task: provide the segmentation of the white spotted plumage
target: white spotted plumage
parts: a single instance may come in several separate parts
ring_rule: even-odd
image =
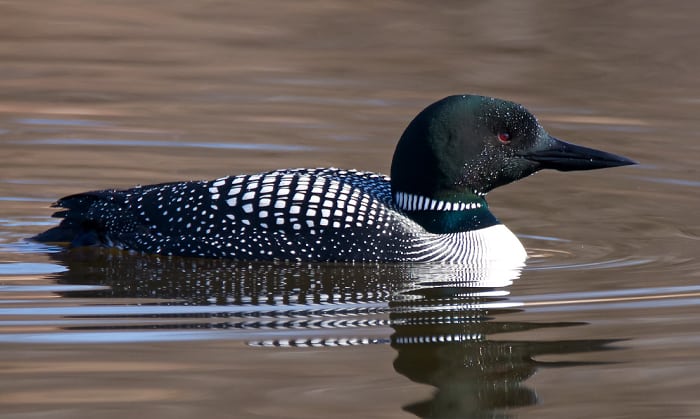
[[[397,191],[392,199],[390,179],[385,175],[330,168],[281,170],[258,174],[226,177],[210,181],[172,183],[139,187],[122,191],[100,191],[81,195],[85,197],[100,196],[87,209],[86,218],[95,220],[104,226],[103,244],[150,253],[173,255],[243,259],[293,260],[422,262],[426,261],[467,262],[486,259],[506,253],[509,258],[525,258],[522,246],[505,226],[499,225],[472,231],[446,234],[431,234],[402,211],[429,209],[455,211],[477,207],[474,203],[452,203]]]

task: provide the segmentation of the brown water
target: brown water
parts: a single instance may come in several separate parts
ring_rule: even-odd
[[[9,418],[52,417],[426,417],[619,418],[700,417],[700,229],[699,122],[700,106],[700,4],[693,2],[519,2],[353,2],[69,1],[6,1],[0,4],[0,351],[0,416]],[[505,282],[477,287],[463,279],[472,274],[438,267],[255,264],[144,257],[109,251],[63,251],[24,240],[54,223],[48,205],[59,196],[86,190],[174,180],[199,179],[285,167],[335,166],[387,172],[395,142],[409,120],[426,105],[449,94],[470,92],[511,99],[527,105],[554,136],[634,158],[640,166],[581,173],[542,173],[489,194],[495,214],[522,238],[531,257],[524,271],[505,273]]]

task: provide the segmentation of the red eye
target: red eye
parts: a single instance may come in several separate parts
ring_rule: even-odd
[[[509,133],[505,132],[500,132],[497,134],[498,140],[502,143],[506,144],[510,143],[510,140],[511,136]]]

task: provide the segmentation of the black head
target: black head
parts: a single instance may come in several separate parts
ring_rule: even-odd
[[[470,95],[447,97],[429,106],[416,116],[404,132],[395,150],[391,170],[392,187],[394,191],[408,192],[429,197],[455,195],[470,193],[484,194],[497,187],[525,177],[541,169],[548,168],[560,170],[585,170],[636,164],[627,158],[563,142],[549,135],[539,124],[534,116],[521,105],[499,99]]]

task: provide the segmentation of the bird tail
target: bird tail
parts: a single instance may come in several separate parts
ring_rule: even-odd
[[[51,216],[62,219],[59,225],[32,237],[31,240],[47,243],[69,243],[74,247],[104,244],[106,225],[90,216],[91,209],[96,202],[109,200],[112,191],[95,191],[67,196],[55,202],[51,207],[62,208]]]

